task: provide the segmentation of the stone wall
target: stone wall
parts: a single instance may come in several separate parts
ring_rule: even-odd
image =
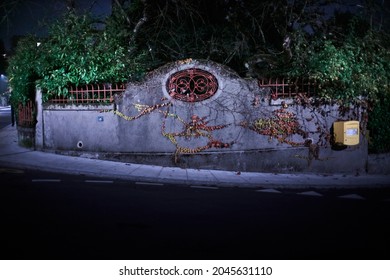
[[[193,60],[189,59],[166,65],[148,74],[144,82],[136,84],[129,84],[125,92],[116,98],[113,105],[92,105],[84,106],[43,104],[38,115],[38,123],[41,127],[41,136],[37,138],[38,147],[70,154],[132,162],[189,168],[205,168],[241,171],[286,172],[364,172],[367,164],[367,144],[362,134],[359,145],[344,147],[340,149],[332,149],[330,142],[332,123],[338,120],[350,120],[360,118],[358,108],[341,116],[337,105],[328,105],[314,106],[309,99],[300,99],[272,100],[269,88],[261,88],[256,80],[242,78],[225,66],[208,61]]]

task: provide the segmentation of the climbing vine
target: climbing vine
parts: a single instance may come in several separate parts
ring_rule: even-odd
[[[180,132],[176,132],[170,133],[166,132],[165,119],[163,123],[162,128],[162,132],[163,136],[167,137],[176,147],[175,158],[176,163],[180,154],[191,154],[198,153],[204,150],[212,148],[228,148],[234,143],[225,143],[218,140],[213,137],[212,133],[213,131],[222,129],[230,125],[223,125],[209,126],[205,116],[201,118],[196,115],[192,115],[191,120],[186,123],[182,119],[178,118],[184,125],[184,129]],[[190,140],[194,138],[207,137],[208,141],[206,145],[193,148],[186,147],[180,146],[177,140],[177,137],[181,137]]]
[[[172,105],[172,103],[168,102],[169,103],[156,104],[152,106],[145,105],[139,104],[135,104],[134,107],[140,112],[138,115],[134,116],[128,116],[117,110],[104,110],[107,111],[113,111],[113,113],[124,119],[128,121],[132,121],[140,118],[145,115],[150,114],[150,113],[163,107],[167,107]]]
[[[288,111],[284,108],[280,108],[272,112],[272,116],[269,118],[259,118],[255,120],[250,124],[242,123],[242,126],[250,129],[260,134],[269,136],[271,140],[275,138],[281,143],[285,143],[294,146],[298,146],[304,144],[301,142],[296,142],[289,139],[288,138],[295,134],[307,137],[307,132],[303,131],[297,119],[297,116],[293,113]]]
[[[214,138],[212,131],[220,130],[230,125],[231,124],[219,125],[208,125],[207,117],[200,117],[196,115],[191,115],[191,120],[186,122],[176,114],[169,113],[169,109],[172,105],[171,101],[164,103],[152,105],[134,104],[134,108],[140,113],[134,116],[129,116],[121,112],[116,109],[102,110],[99,112],[112,112],[116,115],[127,121],[133,121],[138,119],[155,111],[161,113],[164,117],[162,124],[162,135],[168,139],[176,148],[174,156],[175,163],[177,164],[180,154],[192,154],[213,148],[229,148],[234,143],[226,143]],[[194,147],[185,147],[179,144],[178,138],[183,138],[186,140],[190,141],[204,136],[208,140],[206,145]],[[166,119],[169,117],[179,121],[183,124],[183,130],[179,132],[166,132]],[[162,110],[162,108],[167,108],[167,110]]]

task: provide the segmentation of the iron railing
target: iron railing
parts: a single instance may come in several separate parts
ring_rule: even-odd
[[[263,78],[258,80],[258,84],[260,88],[270,88],[271,92],[271,97],[275,100],[279,98],[291,98],[299,94],[307,96],[311,96],[315,95],[316,85],[315,81],[303,78],[298,79],[278,78]]]
[[[34,127],[35,123],[36,123],[35,118],[35,105],[33,101],[29,101],[25,104],[20,103],[18,107],[17,116],[17,122],[18,126],[25,127]]]
[[[99,84],[87,85],[76,87],[68,87],[68,94],[62,94],[58,96],[53,96],[47,101],[50,103],[74,103],[78,104],[93,103],[113,103],[115,95],[120,94],[124,92],[127,84],[110,84],[106,83],[104,84]]]

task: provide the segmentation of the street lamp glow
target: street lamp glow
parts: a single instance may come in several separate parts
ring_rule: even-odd
[[[0,75],[0,79],[6,82],[8,82],[8,79],[6,75],[2,74]]]

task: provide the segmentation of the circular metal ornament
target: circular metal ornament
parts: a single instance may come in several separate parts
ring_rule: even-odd
[[[205,100],[213,96],[217,92],[218,88],[218,82],[215,76],[208,72],[204,70],[196,68],[191,68],[176,72],[169,77],[167,81],[167,90],[170,96],[178,100],[186,102],[197,102]]]

